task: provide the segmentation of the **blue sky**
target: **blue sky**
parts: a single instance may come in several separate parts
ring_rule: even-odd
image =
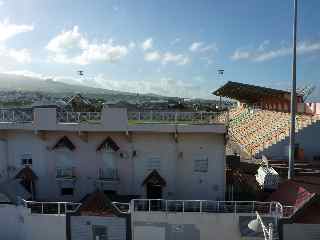
[[[241,1],[233,0],[153,0],[97,0],[85,1],[57,0],[53,1],[33,0],[1,0],[0,5],[0,72],[50,78],[61,81],[117,90],[146,93],[150,92],[172,96],[211,98],[210,92],[229,80],[286,89],[290,87],[293,0],[245,0]],[[313,84],[320,88],[320,27],[320,1],[316,0],[299,1],[298,87]],[[216,76],[219,68],[226,70],[223,79]],[[80,69],[85,71],[85,77],[79,78],[75,72]]]

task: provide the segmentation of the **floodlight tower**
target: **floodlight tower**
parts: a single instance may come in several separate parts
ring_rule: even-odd
[[[218,78],[219,82],[223,82],[224,69],[219,69],[217,70]],[[219,107],[221,111],[222,108],[222,99],[220,95],[219,97]]]
[[[288,175],[288,179],[292,179],[294,175],[294,171],[295,149],[295,132],[296,110],[296,103],[297,99],[296,98],[296,57],[297,35],[297,14],[298,4],[297,0],[294,0],[294,13],[293,34],[293,52],[292,73],[292,79],[291,100],[291,117],[290,126],[289,147],[289,154]]]

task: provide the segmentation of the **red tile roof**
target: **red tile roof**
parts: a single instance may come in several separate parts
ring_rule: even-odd
[[[298,207],[307,200],[311,197],[317,194],[316,188],[320,189],[320,185],[315,187],[314,183],[306,182],[296,179],[298,180],[287,180],[280,184],[278,189],[273,193],[271,194],[267,200],[268,201],[277,201],[284,205],[286,205]]]
[[[85,198],[82,205],[81,206],[78,211],[79,211],[81,215],[98,216],[114,216],[115,214],[115,210],[112,203],[108,198],[103,192],[97,191]]]
[[[22,179],[27,181],[31,181],[30,182],[38,179],[38,178],[31,168],[28,166],[25,167],[19,171],[17,175],[14,177],[17,179]]]

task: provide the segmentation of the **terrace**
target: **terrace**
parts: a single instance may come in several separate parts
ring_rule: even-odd
[[[205,112],[201,111],[197,112],[153,111],[147,111],[135,112],[133,111],[125,112],[128,125],[133,125],[142,123],[181,124],[199,124],[226,123],[228,120],[228,116],[227,112]],[[101,123],[104,114],[103,112],[114,112],[120,109],[116,108],[103,109],[102,112],[80,112],[63,111],[52,108],[36,108],[34,109],[30,108],[26,109],[16,108],[10,109],[0,109],[0,123],[31,123],[35,121],[35,116],[36,112],[49,110],[48,111],[56,110],[56,123],[80,123],[97,124]]]

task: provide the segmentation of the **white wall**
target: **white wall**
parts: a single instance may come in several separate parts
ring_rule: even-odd
[[[134,212],[132,218],[133,240],[147,240],[151,239],[162,240],[216,240],[226,239],[235,240],[241,239],[241,235],[239,229],[239,221],[238,215],[225,213],[221,214],[195,213],[158,213],[154,212],[150,213]],[[156,237],[156,233],[160,233]]]
[[[71,240],[88,240],[92,239],[92,225],[106,226],[107,232],[108,240],[126,240],[126,219],[117,217],[107,217],[87,216],[71,216],[70,218]]]
[[[66,220],[65,216],[31,214],[29,209],[25,208],[21,206],[9,205],[0,205],[0,239],[11,240],[58,240],[66,240]]]
[[[150,132],[140,133],[135,132],[128,136],[124,133],[115,133],[105,132],[89,133],[87,140],[79,137],[78,132],[47,132],[41,138],[32,131],[10,131],[7,138],[8,142],[8,163],[17,170],[9,172],[12,179],[21,168],[21,154],[31,153],[33,160],[32,169],[38,177],[36,184],[36,195],[37,199],[48,201],[79,201],[87,194],[92,192],[97,188],[96,181],[98,177],[98,170],[102,165],[102,153],[95,150],[106,137],[110,136],[120,147],[119,152],[115,153],[115,157],[119,171],[120,182],[117,188],[119,194],[127,195],[131,194],[145,196],[145,186],[142,186],[143,181],[147,175],[146,164],[150,157],[159,157],[161,162],[160,173],[167,183],[162,197],[172,199],[217,199],[222,200],[224,196],[224,185],[225,181],[224,174],[225,159],[224,152],[224,135],[212,133],[179,133],[177,143],[173,133],[154,133]],[[74,196],[61,196],[59,184],[56,179],[56,168],[59,151],[50,150],[62,136],[67,136],[77,148],[69,154],[73,160],[77,177],[75,183]],[[208,173],[194,173],[193,168],[195,155],[207,156],[209,161]],[[137,155],[133,157],[133,151],[136,151]],[[120,152],[124,153],[124,157],[120,157]]]
[[[320,239],[320,224],[284,224],[283,227],[283,239],[286,240],[316,240]]]

